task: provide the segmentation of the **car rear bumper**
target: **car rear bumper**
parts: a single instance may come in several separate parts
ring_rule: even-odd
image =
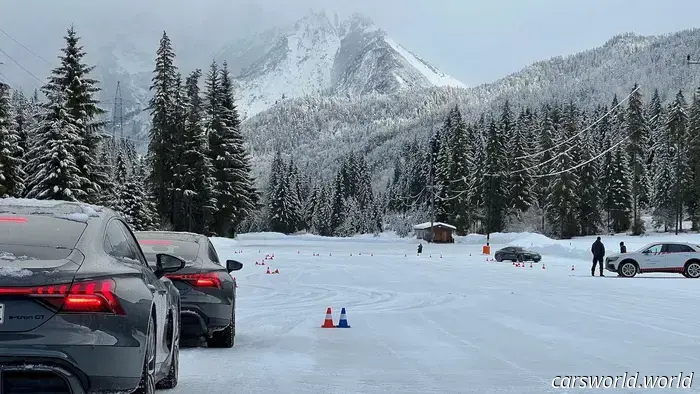
[[[39,394],[41,391],[25,385],[33,383],[40,384],[42,379],[46,384],[47,378],[37,379],[40,374],[49,374],[55,382],[64,381],[65,391],[50,390],[46,392],[78,394],[128,392],[136,388],[139,383],[144,354],[139,347],[97,346],[54,346],[50,348],[32,349],[11,346],[9,347],[0,347],[0,380],[6,387],[0,389],[0,393],[10,393],[7,379],[14,377],[15,381],[21,381],[20,387],[27,390],[22,392]]]
[[[214,332],[222,329],[230,324],[231,316],[231,305],[218,303],[201,303],[195,304],[183,303],[181,307],[181,335],[187,338],[205,336],[210,336]]]

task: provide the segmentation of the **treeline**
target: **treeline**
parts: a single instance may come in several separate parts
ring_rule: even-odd
[[[100,91],[98,82],[88,76],[94,68],[81,62],[85,54],[74,28],[69,28],[60,61],[41,90],[46,99],[40,101],[37,91],[30,100],[19,90],[11,91],[8,85],[0,83],[0,197],[17,197],[77,201],[108,206],[122,213],[136,230],[167,229],[231,236],[257,206],[259,198],[251,176],[249,158],[244,148],[239,119],[234,101],[232,81],[226,65],[212,64],[206,76],[206,92],[200,93],[201,70],[192,71],[184,80],[175,64],[175,55],[167,34],[163,34],[157,54],[152,87],[153,97],[149,105],[152,121],[147,155],[139,156],[132,141],[108,138],[96,94]]]
[[[680,229],[683,219],[691,220],[695,231],[700,224],[700,102],[696,95],[689,106],[682,92],[678,92],[673,102],[663,107],[657,90],[646,105],[637,85],[629,97],[623,104],[615,96],[609,106],[601,106],[589,113],[571,103],[551,103],[536,110],[531,108],[513,109],[507,102],[499,113],[484,113],[476,123],[466,124],[457,108],[451,111],[442,128],[426,143],[414,142],[405,146],[389,186],[387,212],[411,216],[434,209],[437,220],[456,224],[460,233],[477,232],[485,233],[512,230],[536,231],[563,238],[607,232],[627,232],[638,235],[645,231],[642,215],[651,214],[656,229]]]
[[[302,173],[292,160],[284,161],[281,151],[277,151],[270,168],[270,174],[265,191],[263,209],[259,212],[258,221],[252,224],[255,231],[270,231],[288,234],[305,231],[325,236],[349,236],[357,234],[375,234],[383,231],[382,221],[383,215],[383,198],[372,191],[371,173],[363,157],[352,152],[345,156],[335,177],[329,180],[320,179],[311,172]]]

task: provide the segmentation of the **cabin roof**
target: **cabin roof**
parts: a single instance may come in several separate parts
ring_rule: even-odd
[[[452,225],[440,222],[433,222],[433,227],[440,227],[447,228],[452,230],[456,230],[456,227]],[[422,223],[414,226],[414,230],[422,230],[429,229],[431,224],[430,222],[425,222],[427,223]]]

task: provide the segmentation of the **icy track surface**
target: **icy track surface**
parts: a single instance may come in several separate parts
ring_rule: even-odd
[[[517,269],[509,262],[487,262],[481,251],[482,239],[467,237],[452,245],[424,245],[424,255],[416,257],[417,241],[367,237],[338,240],[308,236],[286,237],[270,234],[243,235],[237,240],[213,239],[222,260],[233,258],[245,263],[244,270],[235,273],[238,283],[236,344],[233,349],[182,348],[179,386],[169,393],[383,393],[579,393],[586,389],[555,389],[550,386],[555,375],[622,375],[626,372],[653,375],[696,374],[691,392],[700,389],[700,282],[677,275],[642,275],[633,279],[591,277],[588,252],[592,239],[548,242],[541,236],[504,237],[492,250],[518,242],[543,253],[544,263]],[[337,325],[341,308],[345,306],[350,329],[320,329],[329,305]],[[639,239],[604,237],[607,249],[612,253],[621,239],[625,240],[630,250],[665,236]],[[273,252],[275,257],[263,267],[254,264]],[[280,275],[265,275],[266,268],[279,269]],[[652,392],[648,390],[618,389],[613,392]]]

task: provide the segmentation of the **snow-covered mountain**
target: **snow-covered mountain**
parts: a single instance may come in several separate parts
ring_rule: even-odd
[[[241,42],[230,44],[217,57],[232,64],[246,65],[237,76],[238,88],[238,103],[242,116],[249,117],[269,108],[282,100],[313,95],[329,95],[351,97],[390,93],[439,86],[466,87],[463,83],[446,74],[400,45],[364,16],[357,14],[342,22],[335,16],[332,21],[325,13],[313,13],[298,21],[290,29],[275,29]]]
[[[332,176],[337,169],[337,159],[349,151],[364,152],[370,166],[379,174],[389,170],[396,159],[405,154],[401,149],[402,144],[428,137],[443,123],[448,110],[458,105],[469,121],[475,121],[484,111],[497,110],[507,99],[513,108],[528,107],[538,110],[540,105],[555,101],[560,103],[571,101],[588,111],[599,105],[609,105],[614,95],[621,99],[629,94],[635,83],[639,84],[645,101],[649,100],[654,89],[658,89],[662,100],[667,103],[681,89],[689,98],[700,84],[700,71],[685,64],[686,54],[700,53],[700,28],[661,36],[645,36],[625,34],[614,37],[600,47],[569,56],[552,58],[535,63],[518,72],[491,83],[468,88],[436,87],[407,92],[352,98],[341,96],[306,97],[286,101],[247,120],[243,125],[249,148],[260,170],[264,172],[276,148],[281,148],[301,166],[313,166],[319,175]]]

